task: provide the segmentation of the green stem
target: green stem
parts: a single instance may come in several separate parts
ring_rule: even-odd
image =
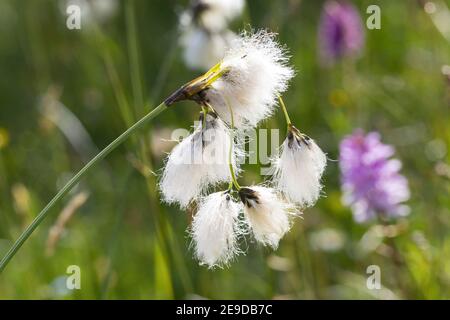
[[[278,98],[286,120],[288,127],[292,126],[292,124],[289,115],[287,111],[287,109],[281,96],[279,94]]]
[[[231,125],[230,132],[230,145],[228,157],[228,163],[232,181],[231,181],[235,188],[239,191],[241,188],[237,180],[233,167],[232,161],[232,157],[234,142],[234,116],[232,108],[227,99],[225,98],[226,103],[228,107],[230,114]],[[230,185],[231,187],[231,182]]]
[[[237,179],[235,173],[233,169],[233,166],[230,158],[232,157],[230,156],[229,157],[229,168],[231,175],[232,183],[238,191],[239,191],[241,187],[240,186],[237,181]],[[231,139],[232,143],[233,141],[233,133],[230,133]],[[230,150],[229,155],[231,155],[232,151],[232,147],[231,145]]]
[[[231,179],[228,190],[231,190],[233,185],[234,185],[237,190],[240,190],[240,186],[238,182],[233,168],[232,161],[232,157],[234,142],[234,117],[233,112],[231,106],[226,98],[224,97],[225,101],[230,112],[231,123],[230,130],[230,146],[228,156],[228,164],[231,177]],[[207,102],[205,102],[205,105],[214,112],[214,108]],[[205,117],[206,119],[206,115],[205,113]]]
[[[8,263],[14,256],[24,243],[47,216],[50,211],[60,199],[64,197],[88,172],[93,167],[128,138],[131,135],[136,131],[141,128],[149,121],[154,118],[167,108],[166,104],[162,103],[129,128],[118,137],[100,152],[76,174],[54,197],[38,215],[19,237],[0,262],[0,273],[2,272]]]

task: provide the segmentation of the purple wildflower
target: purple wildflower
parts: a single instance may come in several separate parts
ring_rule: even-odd
[[[409,199],[410,195],[407,179],[399,173],[402,164],[399,160],[390,158],[394,155],[394,147],[381,143],[379,133],[373,132],[366,134],[361,130],[356,130],[351,136],[347,136],[341,141],[340,148],[340,167],[342,178],[343,200],[344,204],[351,207],[356,221],[359,222],[365,222],[374,218],[378,215],[385,217],[395,217],[407,215],[409,212],[409,208],[401,203]]]
[[[329,1],[325,3],[321,16],[318,36],[319,50],[319,55],[321,60],[324,65],[331,65],[337,60],[343,57],[355,57],[359,55],[364,44],[364,30],[361,18],[356,8],[351,4],[345,1]]]

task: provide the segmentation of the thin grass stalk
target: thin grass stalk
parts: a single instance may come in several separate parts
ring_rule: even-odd
[[[126,29],[128,53],[129,59],[130,69],[131,85],[134,103],[133,106],[134,111],[137,117],[140,117],[144,112],[143,108],[144,98],[141,73],[137,33],[135,14],[134,5],[134,1],[128,1],[125,8],[126,12]]]
[[[127,44],[130,68],[131,85],[133,98],[132,108],[136,116],[139,116],[145,112],[142,109],[144,98],[142,86],[142,81],[137,34],[134,1],[129,1],[126,5],[125,9]],[[173,282],[170,271],[170,256],[171,251],[175,256],[178,251],[174,248],[167,235],[166,228],[170,228],[170,224],[166,220],[165,216],[161,214],[161,207],[157,199],[156,180],[153,175],[144,176],[148,194],[150,207],[156,228],[157,245],[161,246],[161,257],[169,269],[167,273],[171,287],[173,287]],[[153,171],[153,162],[151,158],[149,147],[150,143],[148,134],[139,139],[139,157],[144,165],[151,171]]]
[[[108,249],[107,255],[109,262],[105,276],[100,287],[100,299],[105,300],[108,294],[108,290],[110,286],[113,270],[114,265],[116,261],[116,256],[121,230],[122,232],[123,221],[125,214],[125,209],[127,204],[126,197],[125,197],[128,190],[128,183],[132,175],[132,171],[126,173],[125,183],[124,183],[120,193],[121,195],[121,199],[118,203],[115,211],[114,224],[113,230],[110,235],[110,238],[108,242]]]
[[[173,236],[173,229],[172,225],[162,213],[161,206],[157,198],[156,179],[153,175],[145,177],[149,196],[151,209],[155,222],[157,233],[158,242],[162,249],[161,253],[167,261],[169,266],[171,262],[177,270],[177,273],[180,277],[186,291],[190,291],[192,287],[191,281],[182,257],[179,253],[179,245]],[[143,79],[141,75],[141,65],[137,35],[136,18],[136,14],[134,2],[127,2],[126,9],[126,17],[127,39],[128,51],[130,67],[130,74],[134,104],[134,111],[139,117],[145,110],[141,109],[144,104],[143,84]],[[151,157],[149,135],[146,135],[140,139],[140,149],[139,156],[143,164],[151,171],[153,171],[153,162]],[[169,53],[163,62],[163,69],[158,73],[164,75],[164,78],[158,79],[157,88],[161,88],[161,81],[164,81],[170,68],[170,66],[173,62],[174,54]],[[174,261],[169,260],[170,255]],[[158,98],[152,96],[151,99]]]

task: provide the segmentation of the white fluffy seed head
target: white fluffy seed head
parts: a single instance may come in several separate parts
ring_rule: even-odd
[[[291,226],[291,217],[295,215],[299,214],[294,205],[283,200],[274,189],[262,186],[252,186],[243,188],[239,191],[241,199],[244,205],[244,213],[250,228],[256,240],[266,246],[269,246],[275,249],[277,248],[280,240],[289,230]]]
[[[196,70],[207,70],[210,68],[223,58],[225,51],[236,38],[236,34],[228,30],[218,33],[210,33],[201,28],[194,26],[185,30],[180,39],[183,50],[183,57],[184,61],[189,68]]]
[[[164,201],[168,203],[178,203],[181,208],[186,208],[192,200],[197,199],[206,192],[208,188],[222,182],[228,182],[230,178],[228,159],[230,144],[230,131],[220,119],[212,115],[208,114],[204,126],[202,120],[192,134],[187,137],[175,147],[167,158],[166,163],[159,185]],[[238,146],[233,145],[232,158],[232,164],[236,171],[238,171],[238,165],[237,156],[241,153]]]
[[[294,127],[294,132],[290,131],[288,138],[283,143],[280,157],[276,160],[274,177],[273,177],[276,188],[282,192],[290,202],[294,202],[304,207],[311,206],[315,204],[319,197],[322,189],[321,178],[327,163],[327,158],[325,154],[311,138],[301,134]]]
[[[263,30],[250,34],[244,33],[231,44],[222,61],[220,68],[227,71],[224,75],[210,85],[209,89],[205,90],[205,98],[215,109],[221,118],[230,123],[230,116],[229,107],[232,108],[236,127],[255,126],[259,122],[272,114],[279,95],[287,89],[289,80],[293,77],[294,71],[288,64],[288,57],[285,49],[278,44],[275,39],[276,35]]]
[[[198,211],[194,217],[191,230],[195,249],[195,253],[201,264],[205,264],[210,268],[217,267],[221,267],[228,264],[240,251],[238,245],[238,238],[241,233],[240,224],[238,218],[243,205],[234,201],[227,192],[217,192],[209,195],[201,200]]]

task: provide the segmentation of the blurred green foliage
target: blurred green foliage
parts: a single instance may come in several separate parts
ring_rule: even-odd
[[[321,68],[317,58],[317,31],[322,1],[293,0],[285,1],[250,0],[243,19],[235,24],[235,31],[247,27],[266,28],[279,33],[280,41],[290,48],[293,63],[298,73],[285,99],[293,120],[307,133],[316,139],[332,160],[337,158],[340,138],[358,128],[381,131],[385,142],[395,145],[412,191],[410,216],[387,228],[373,224],[356,225],[349,209],[342,206],[337,162],[330,161],[325,178],[325,195],[314,208],[306,210],[275,253],[248,242],[249,250],[227,269],[212,271],[198,265],[192,256],[187,231],[191,215],[160,203],[154,174],[162,167],[164,155],[174,144],[164,143],[174,128],[188,128],[197,117],[198,107],[192,103],[183,103],[162,115],[143,132],[115,151],[76,188],[58,209],[62,211],[79,192],[89,193],[88,200],[77,208],[51,253],[47,252],[49,231],[59,215],[57,210],[42,224],[0,276],[0,299],[55,299],[252,298],[336,299],[359,298],[450,298],[450,172],[448,151],[450,140],[450,83],[442,73],[442,66],[450,64],[450,44],[438,31],[420,1],[354,1],[364,20],[366,6],[377,3],[382,9],[382,30],[366,30],[366,45],[362,57],[356,61],[344,61],[332,68]],[[0,251],[1,256],[52,196],[89,158],[180,85],[198,75],[184,67],[177,44],[177,13],[187,5],[186,0],[121,1],[116,15],[101,23],[83,26],[83,30],[71,31],[66,28],[64,9],[59,1],[25,1],[1,0],[0,5]],[[83,125],[86,135],[77,143],[64,132],[64,123],[56,110],[64,110],[74,122]],[[82,270],[82,290],[65,290],[66,267],[77,264]],[[366,268],[374,264],[381,268],[383,290],[368,290]],[[242,181],[248,183],[261,181],[258,165],[247,165]],[[261,127],[285,127],[281,113]]]

